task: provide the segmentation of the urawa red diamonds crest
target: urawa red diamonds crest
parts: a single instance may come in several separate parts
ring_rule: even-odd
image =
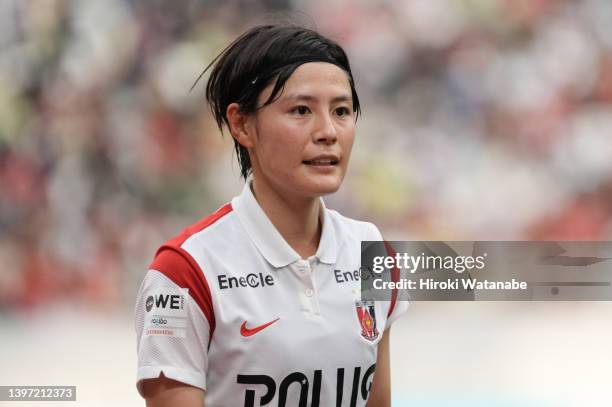
[[[375,310],[375,302],[372,300],[360,300],[356,302],[356,310],[361,329],[361,336],[370,341],[373,341],[378,338],[379,334],[377,326]]]

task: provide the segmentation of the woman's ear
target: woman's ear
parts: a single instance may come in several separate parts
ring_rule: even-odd
[[[240,112],[240,107],[238,103],[232,103],[227,107],[226,114],[229,125],[229,129],[232,136],[239,144],[248,149],[254,146],[255,133],[253,123],[253,116]]]

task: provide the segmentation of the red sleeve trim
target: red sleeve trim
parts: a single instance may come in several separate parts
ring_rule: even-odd
[[[210,287],[200,266],[188,252],[180,247],[191,236],[207,228],[232,211],[231,203],[227,203],[215,212],[183,230],[180,234],[168,241],[158,249],[153,262],[149,267],[162,273],[180,287],[189,289],[189,294],[196,302],[208,321],[210,329],[209,338],[211,342],[216,327],[216,323]]]
[[[396,305],[398,293],[398,288],[393,288],[391,296],[391,301],[387,315],[388,319],[391,315]],[[391,278],[393,282],[398,282],[400,275],[399,269],[395,265],[391,272]],[[383,241],[388,255],[394,257],[395,257],[396,253],[393,247],[386,241]]]
[[[224,216],[229,213],[233,210],[231,203],[228,203],[223,206],[213,213],[202,219],[198,222],[184,229],[180,234],[166,242],[165,245],[169,246],[180,247],[188,238],[212,225]],[[158,255],[161,250],[161,249],[157,253]]]
[[[209,340],[212,340],[216,324],[210,288],[202,271],[197,263],[188,252],[181,248],[164,245],[159,249],[156,257],[149,268],[159,271],[180,287],[189,289],[189,293],[201,310],[208,321],[210,329],[209,334]]]

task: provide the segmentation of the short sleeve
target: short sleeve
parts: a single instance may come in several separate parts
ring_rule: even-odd
[[[387,318],[385,326],[385,330],[390,328],[393,323],[403,314],[407,312],[410,304],[409,298],[407,292],[403,290],[394,289],[392,296],[392,300],[388,302],[388,309]],[[370,228],[367,240],[376,241],[385,241],[377,227],[373,224],[369,223]],[[393,248],[390,244],[386,244],[387,251],[390,256],[394,256],[395,252]],[[397,275],[392,278],[395,280],[399,280],[399,270],[397,270]]]
[[[386,324],[385,326],[385,330],[390,328],[393,323],[403,314],[406,313],[409,307],[410,303],[407,299],[402,299],[396,301],[394,306],[387,318]]]
[[[158,255],[145,276],[138,293],[135,308],[135,327],[137,338],[138,369],[137,374],[137,387],[142,396],[142,380],[159,377],[162,372],[168,378],[206,390],[206,375],[208,362],[207,351],[211,334],[211,326],[209,312],[202,305],[202,297],[207,295],[210,301],[210,295],[197,282],[200,272],[179,252],[172,250],[163,250]]]

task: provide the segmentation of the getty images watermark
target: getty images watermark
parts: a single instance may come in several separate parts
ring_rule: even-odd
[[[573,300],[612,301],[612,242],[454,242],[390,242],[368,241],[362,242],[361,273],[362,298],[377,300],[390,300],[394,295],[397,300],[435,300],[456,300],[520,301],[543,300],[564,301]]]

